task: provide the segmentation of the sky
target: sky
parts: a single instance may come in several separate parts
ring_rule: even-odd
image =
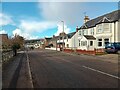
[[[90,19],[93,19],[97,17],[113,11],[118,10],[118,2],[2,2],[0,5],[1,9],[0,10],[0,34],[4,34],[6,33],[11,37],[17,34],[24,37],[26,39],[38,39],[46,37],[52,37],[53,35],[57,35],[56,36],[63,31],[63,22],[61,21],[64,21],[64,29],[65,33],[69,33],[77,31],[76,30],[76,26],[81,27],[79,26],[83,25],[83,20],[85,15],[89,16]],[[86,11],[86,15],[85,13]]]

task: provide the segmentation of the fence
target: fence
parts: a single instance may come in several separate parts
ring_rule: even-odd
[[[10,60],[11,57],[13,57],[13,51],[11,50],[2,50],[2,63],[4,63]]]

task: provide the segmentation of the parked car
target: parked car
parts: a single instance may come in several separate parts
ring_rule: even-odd
[[[118,53],[116,52],[120,51],[120,42],[116,43],[108,43],[105,47],[105,51],[108,53]]]

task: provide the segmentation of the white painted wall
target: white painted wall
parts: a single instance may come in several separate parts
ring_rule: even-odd
[[[94,30],[94,35],[93,36],[97,39],[94,41],[94,48],[103,48],[105,47],[104,43],[104,39],[109,38],[109,42],[120,42],[120,21],[118,24],[118,21],[114,23],[109,23],[109,31],[105,31],[104,28],[104,23],[102,23],[102,32],[100,33],[98,33],[98,25],[97,25],[94,27],[90,28],[86,29],[83,30],[87,30],[86,33],[87,31],[87,35],[92,35],[91,33],[91,29],[93,28]],[[84,49],[87,47],[82,47],[80,46],[79,48],[78,44],[79,46],[78,42],[79,44],[79,40],[82,38],[82,34],[80,37],[79,32],[78,30],[77,35],[78,33],[77,37],[78,36],[78,41],[77,39],[76,40],[78,45],[77,44],[77,48],[80,49]],[[98,39],[102,39],[102,46],[100,47],[98,45]],[[84,40],[83,38],[82,40]]]

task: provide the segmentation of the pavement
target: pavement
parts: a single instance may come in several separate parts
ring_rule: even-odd
[[[2,87],[3,89],[8,88],[31,88],[31,86],[28,70],[28,66],[26,56],[27,55],[23,52],[25,51],[21,51],[19,52],[18,52],[17,56],[13,57],[12,60],[13,61],[11,61],[5,65],[3,69],[2,70]]]
[[[104,61],[114,63],[118,63],[120,56],[120,54],[111,54],[97,55],[93,55],[83,54],[71,53],[61,52],[64,53],[75,56],[81,56],[79,55],[89,58],[94,57],[94,58],[98,58],[102,61]],[[98,59],[96,59],[96,60],[97,60]]]

